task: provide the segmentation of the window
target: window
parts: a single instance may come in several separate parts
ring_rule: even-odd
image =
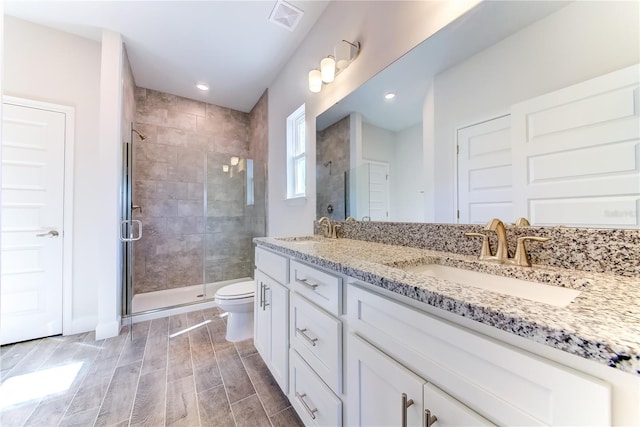
[[[306,134],[305,111],[305,105],[303,104],[287,118],[287,198],[305,197],[306,193]]]

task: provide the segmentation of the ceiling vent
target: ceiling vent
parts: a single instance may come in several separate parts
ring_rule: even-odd
[[[283,0],[278,0],[275,5],[269,17],[270,21],[291,31],[295,29],[297,25],[300,21],[304,13],[302,10]]]

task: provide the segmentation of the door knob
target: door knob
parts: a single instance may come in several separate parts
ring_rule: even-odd
[[[50,230],[50,231],[46,233],[36,234],[36,237],[55,237],[59,236],[59,232],[55,230]]]

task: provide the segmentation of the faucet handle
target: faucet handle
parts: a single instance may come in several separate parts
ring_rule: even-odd
[[[489,242],[488,235],[480,233],[466,233],[464,234],[468,237],[479,237],[483,239],[481,250],[479,257],[479,259],[485,259],[492,256],[491,251],[489,246]]]
[[[524,217],[519,217],[514,224],[516,226],[529,226],[531,225],[528,219]]]
[[[527,236],[517,238],[516,252],[513,259],[513,264],[525,267],[531,267],[531,264],[524,242],[528,240],[540,242],[545,242],[551,239],[547,237]]]

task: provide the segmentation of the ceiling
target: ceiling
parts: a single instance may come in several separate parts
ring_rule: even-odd
[[[426,40],[323,113],[317,118],[316,129],[322,130],[348,115],[358,111],[365,122],[391,131],[398,132],[421,123],[425,98],[434,76],[450,68],[536,21],[568,5],[569,1],[488,1],[482,3]],[[396,97],[390,101],[384,100],[384,95],[390,92],[395,93]]]
[[[252,1],[36,1],[8,1],[4,0],[4,14],[100,41],[102,28],[122,33],[136,85],[246,112],[250,111],[265,90],[272,82],[326,8],[328,1],[292,0],[288,2],[303,10],[304,14],[295,29],[291,31],[268,20],[277,0]],[[207,83],[211,89],[204,93],[194,86],[197,82]]]

